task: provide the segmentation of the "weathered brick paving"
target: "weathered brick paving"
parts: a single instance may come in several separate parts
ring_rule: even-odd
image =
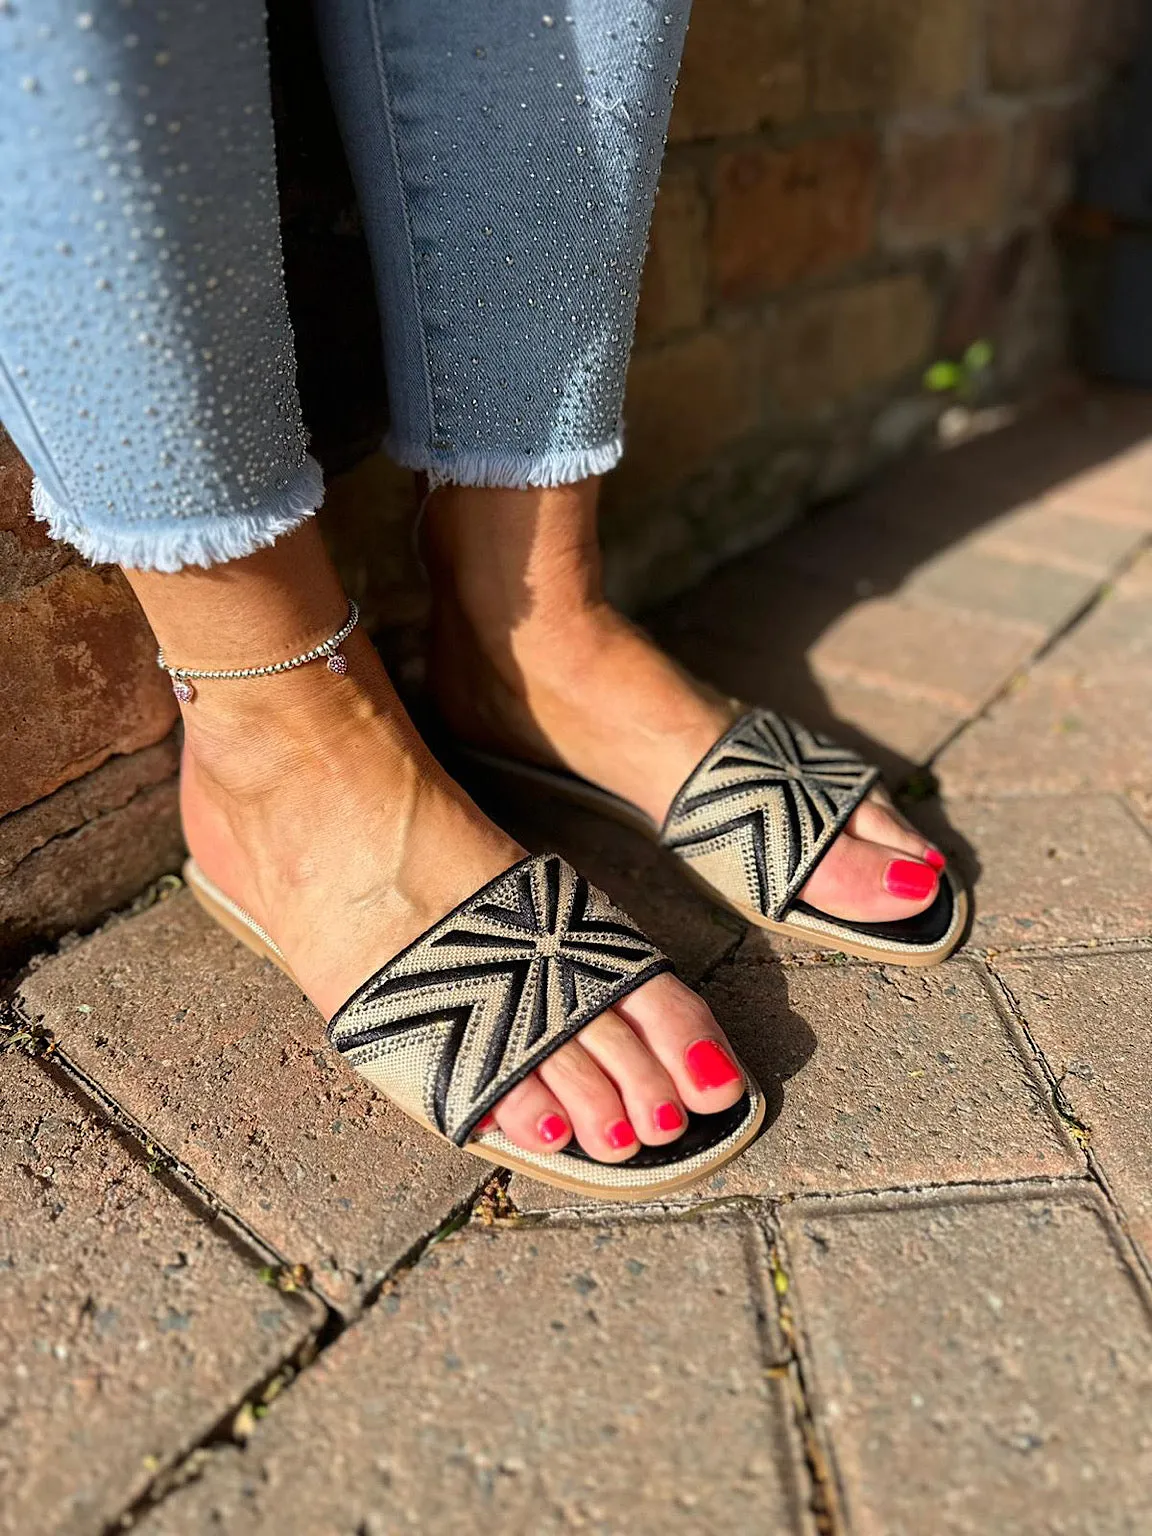
[[[501,1532],[843,1532],[858,1536],[1108,1536],[1152,1530],[1152,1174],[1147,1023],[1152,1003],[1152,582],[1152,401],[1108,396],[1055,411],[918,465],[721,572],[652,622],[687,661],[724,685],[835,727],[878,754],[920,818],[975,883],[976,918],[965,951],[934,973],[873,967],[750,934],[688,890],[650,847],[594,817],[543,802],[500,810],[531,846],[558,845],[635,912],[701,985],[769,1094],[770,1125],[741,1163],[666,1208],[604,1212],[518,1178],[475,1199],[483,1168],[413,1130],[330,1056],[314,1016],[288,984],[201,919],[184,893],[108,925],[25,975],[12,1014],[17,1046],[0,1060],[0,1531],[100,1536],[122,1516],[150,1536],[424,1532],[456,1525]]]

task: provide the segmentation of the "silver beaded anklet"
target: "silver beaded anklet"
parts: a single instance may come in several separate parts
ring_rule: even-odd
[[[359,610],[355,601],[350,600],[347,619],[340,629],[312,649],[283,661],[262,666],[236,669],[198,669],[169,665],[161,648],[157,654],[157,665],[169,675],[176,698],[183,704],[188,704],[197,696],[191,680],[247,679],[280,673],[300,667],[320,658],[326,658],[327,669],[333,674],[345,675],[348,666],[346,658],[339,652],[339,648],[352,632],[359,620]]]

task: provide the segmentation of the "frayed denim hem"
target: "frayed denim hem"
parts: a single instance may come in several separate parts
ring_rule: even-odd
[[[245,557],[297,528],[321,506],[324,494],[323,472],[317,461],[309,455],[284,488],[266,497],[258,506],[243,513],[198,516],[193,518],[157,518],[147,523],[110,519],[102,526],[58,504],[37,479],[33,485],[33,514],[47,524],[51,535],[70,544],[93,563],[114,563],[134,569],[173,573],[187,566],[205,567]]]
[[[425,448],[402,445],[389,436],[384,439],[383,449],[399,466],[427,475],[430,490],[449,484],[475,487],[521,489],[532,487],[553,487],[574,483],[611,470],[620,460],[623,450],[623,436],[619,433],[606,443],[570,452],[532,456],[519,454],[475,452],[438,459]]]

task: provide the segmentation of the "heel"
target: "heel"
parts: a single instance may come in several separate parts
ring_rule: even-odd
[[[277,945],[259,924],[207,879],[193,859],[189,858],[183,866],[183,877],[194,898],[207,915],[255,954],[272,962],[297,985],[299,985]]]

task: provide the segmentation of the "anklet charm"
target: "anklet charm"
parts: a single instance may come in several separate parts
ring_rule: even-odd
[[[349,600],[348,616],[340,629],[312,649],[283,661],[256,667],[233,669],[201,669],[173,666],[166,661],[162,648],[157,652],[157,665],[170,676],[174,695],[181,704],[190,704],[198,695],[190,679],[226,680],[261,677],[289,671],[321,658],[325,659],[328,672],[343,677],[348,671],[347,659],[339,650],[359,621],[359,610],[355,601]]]

